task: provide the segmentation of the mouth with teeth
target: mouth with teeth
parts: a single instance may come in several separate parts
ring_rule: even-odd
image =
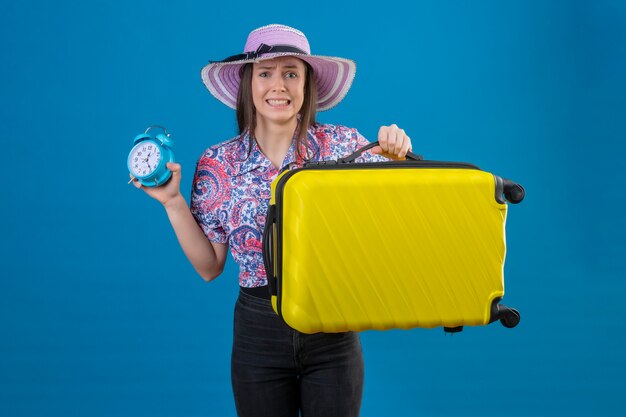
[[[291,102],[291,100],[285,99],[268,99],[267,98],[266,103],[273,107],[284,107],[288,106]]]

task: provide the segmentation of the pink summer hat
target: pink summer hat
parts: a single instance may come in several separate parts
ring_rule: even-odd
[[[213,96],[231,108],[236,109],[237,99],[240,81],[240,69],[245,64],[281,56],[294,56],[308,63],[313,69],[317,87],[318,99],[318,111],[327,110],[337,105],[345,96],[350,88],[356,72],[356,65],[354,61],[345,58],[311,55],[309,43],[302,31],[284,25],[272,24],[255,29],[249,34],[242,54],[232,56],[220,61],[212,61],[202,69],[201,76],[204,83]]]

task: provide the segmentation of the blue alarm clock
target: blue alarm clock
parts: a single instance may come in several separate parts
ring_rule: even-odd
[[[161,185],[167,182],[171,177],[172,173],[166,166],[166,162],[174,162],[174,155],[172,149],[173,143],[169,135],[163,127],[157,125],[148,127],[144,133],[136,136],[134,140],[134,145],[128,156],[127,163],[129,171],[132,177],[131,181],[136,179],[140,183],[145,186],[151,187]],[[156,128],[161,129],[164,133],[159,133],[153,136],[147,132]]]

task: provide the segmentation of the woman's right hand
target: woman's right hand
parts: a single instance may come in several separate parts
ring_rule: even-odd
[[[162,185],[155,187],[148,187],[144,186],[136,179],[133,180],[134,186],[143,190],[147,194],[158,201],[162,204],[165,205],[171,200],[180,195],[181,165],[173,162],[169,162],[165,165],[172,173],[172,175],[168,182]]]

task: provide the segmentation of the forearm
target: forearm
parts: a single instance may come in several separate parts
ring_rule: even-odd
[[[193,216],[184,198],[180,194],[164,204],[168,217],[180,244],[186,256],[193,266],[203,279],[209,281],[218,276],[223,270],[224,263],[220,256],[226,255],[221,253],[224,249],[217,250],[205,235]]]

